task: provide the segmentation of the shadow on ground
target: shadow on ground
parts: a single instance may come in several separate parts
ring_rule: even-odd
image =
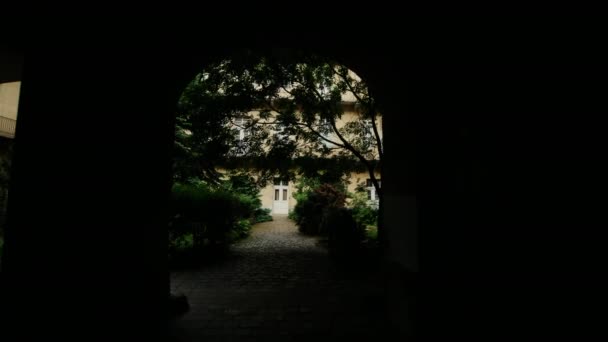
[[[208,341],[264,341],[335,340],[360,339],[387,340],[395,336],[386,316],[386,290],[383,278],[373,260],[361,261],[366,258],[336,261],[329,258],[327,251],[317,239],[299,234],[294,224],[287,217],[277,216],[274,221],[262,223],[255,226],[250,237],[234,245],[224,260],[215,261],[193,270],[174,271],[172,275],[172,293],[187,295],[190,310],[182,316],[171,319],[169,323],[170,337],[175,341],[203,340]]]

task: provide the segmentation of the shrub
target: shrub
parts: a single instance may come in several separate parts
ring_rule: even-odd
[[[239,174],[229,176],[227,180],[222,183],[222,187],[230,192],[248,195],[256,199],[259,195],[259,189],[253,177],[247,175]]]
[[[258,223],[263,222],[272,221],[273,219],[270,213],[271,213],[271,209],[265,208],[260,208],[262,207],[258,208],[254,211],[254,218],[253,223]]]
[[[190,232],[189,234],[180,235],[173,237],[175,238],[170,238],[169,249],[170,253],[176,253],[191,250],[193,246],[193,236]]]
[[[352,209],[353,216],[356,222],[362,225],[367,226],[372,226],[376,227],[378,218],[378,209],[375,208],[368,205],[367,201],[367,197],[365,192],[356,192],[350,196],[352,199],[348,206]]]
[[[322,184],[318,178],[301,177],[295,184],[296,191],[294,192],[293,197],[298,201],[302,201],[307,199],[309,194],[311,193]]]
[[[170,233],[168,251],[168,259],[170,267],[181,267],[190,265],[194,266],[201,258],[201,252],[204,250],[194,248],[194,238],[192,233],[180,235],[175,235]]]
[[[294,209],[289,211],[288,218],[292,220],[299,225],[300,219],[299,213],[302,211],[301,207],[304,206],[310,194],[317,187],[321,185],[320,181],[316,178],[301,177],[295,184],[295,190],[293,196],[296,201],[296,205]]]
[[[328,238],[330,253],[341,256],[352,254],[358,250],[365,234],[364,227],[356,222],[350,209],[337,207],[329,207],[324,211],[321,223],[322,229],[328,233]]]
[[[376,241],[378,236],[378,228],[375,226],[367,226],[365,230],[365,235],[367,239],[372,241]]]
[[[294,210],[290,210],[288,214],[288,218],[297,223],[299,219],[294,207]],[[297,207],[298,204],[296,204]],[[298,202],[297,203],[301,203],[299,202]]]
[[[260,190],[254,179],[247,175],[238,174],[230,176],[222,185],[222,188],[227,191],[236,195],[239,199],[239,206],[235,214],[239,217],[245,217],[250,218],[252,223],[256,223],[268,221],[272,221],[271,211],[270,209],[262,208],[262,203],[259,197],[260,195]]]
[[[232,192],[223,187],[211,188],[203,182],[190,184],[175,184],[172,190],[171,207],[171,217],[169,229],[170,253],[182,253],[187,249],[191,249],[196,252],[205,249],[224,246],[228,243],[244,237],[249,233],[254,215],[260,204],[259,198],[246,194]]]
[[[344,207],[346,198],[345,194],[332,185],[328,184],[322,184],[309,193],[300,197],[304,200],[297,202],[293,215],[295,218],[300,231],[305,234],[326,234],[327,232],[321,225],[321,220],[323,211],[328,208],[339,208]]]
[[[261,202],[259,198],[247,194],[237,193],[229,194],[234,197],[233,199],[233,215],[238,218],[248,218],[253,219],[255,215],[255,211],[259,208],[261,208]]]
[[[235,224],[233,228],[230,232],[230,241],[235,241],[243,238],[248,236],[252,226],[250,221],[248,219],[244,219],[242,220],[238,220]]]

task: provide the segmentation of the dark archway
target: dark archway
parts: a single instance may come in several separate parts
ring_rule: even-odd
[[[349,66],[375,87],[392,114],[384,130],[405,130],[408,134],[391,134],[396,140],[386,144],[386,153],[414,166],[414,175],[384,174],[384,183],[393,180],[395,207],[405,211],[419,206],[425,275],[431,296],[424,298],[430,332],[494,336],[498,333],[526,333],[527,328],[544,333],[560,328],[579,334],[598,319],[587,306],[566,301],[576,294],[576,303],[595,303],[600,291],[579,290],[582,282],[593,278],[593,284],[604,284],[599,277],[564,272],[603,270],[603,231],[606,173],[602,161],[605,136],[599,113],[605,113],[605,60],[598,33],[606,29],[590,20],[581,27],[561,18],[552,23],[500,21],[426,20],[411,24],[399,17],[361,31],[357,39],[345,38],[322,47],[319,33],[341,32],[337,26],[296,34],[241,23],[242,35],[224,33],[217,24],[170,32],[164,27],[149,31],[124,29],[108,38],[89,32],[85,40],[72,34],[59,34],[49,26],[32,36],[22,33],[25,59],[13,178],[4,264],[2,306],[7,324],[16,332],[58,336],[95,331],[111,337],[122,324],[139,337],[164,316],[168,281],[162,264],[166,258],[162,200],[167,194],[168,155],[171,138],[170,119],[176,96],[203,60],[230,50],[220,44],[277,45],[291,38]],[[395,247],[395,253],[414,250]]]
[[[34,302],[48,318],[58,306],[75,313],[82,309],[78,297],[90,299],[88,308],[83,309],[92,315],[78,319],[79,329],[93,328],[101,321],[133,331],[138,324],[129,319],[135,312],[140,317],[137,322],[148,322],[164,316],[167,293],[165,203],[162,199],[167,198],[170,172],[170,147],[172,143],[172,121],[175,99],[190,77],[207,61],[226,56],[231,49],[212,48],[184,50],[177,54],[172,51],[130,50],[124,54],[99,47],[65,48],[60,54],[48,55],[35,49],[27,51],[17,132],[19,138],[14,161],[15,176],[12,185],[6,248],[4,257],[7,293],[13,293],[8,309],[14,321],[26,324],[23,319]],[[310,49],[336,58],[366,77],[365,70],[373,70],[373,59],[349,62],[347,53],[340,54],[322,49]],[[31,292],[26,289],[38,279],[47,279],[49,285]],[[397,193],[405,188],[387,176],[383,183]],[[371,86],[382,84],[378,73],[369,73]],[[52,319],[47,327],[59,333],[63,328]],[[395,242],[394,260],[399,259],[399,240],[388,237]],[[404,152],[399,148],[391,148],[387,141],[387,155]],[[395,229],[403,223],[395,220]]]
[[[343,64],[366,80],[371,90],[383,105],[388,120],[383,124],[387,141],[388,157],[384,164],[383,178],[389,177],[386,183],[388,212],[384,218],[387,222],[388,240],[395,239],[393,247],[388,250],[387,257],[410,271],[417,271],[417,233],[416,212],[414,144],[413,122],[407,118],[408,113],[405,104],[407,79],[400,73],[400,69],[389,63],[382,63],[376,66],[372,65],[375,59],[365,55],[351,53],[350,49],[328,48],[283,48],[263,47],[252,49],[256,54],[277,56],[286,60],[295,60],[307,54],[326,56]],[[241,54],[243,49],[218,49],[207,55],[193,54],[186,57],[189,63],[183,63],[177,72],[176,85],[182,85],[182,89],[201,68],[210,63],[220,61],[227,57]],[[397,61],[396,56],[389,55]],[[402,204],[407,208],[404,212]]]
[[[412,138],[405,137],[413,128],[402,123],[406,117],[403,102],[393,100],[403,98],[404,93],[389,100],[393,94],[399,93],[399,89],[389,88],[377,74],[372,86],[372,91],[388,101],[387,112],[389,117],[388,121],[391,126],[389,130],[394,136],[384,136],[393,145],[389,149],[389,158],[386,162],[387,167],[392,169],[388,172],[389,177],[388,186],[396,186],[388,191],[387,200],[389,208],[383,218],[387,223],[390,245],[385,257],[385,266],[390,275],[386,280],[391,295],[388,303],[394,320],[394,325],[404,330],[412,329],[398,319],[406,316],[406,303],[412,294],[413,287],[411,273],[417,271],[416,204],[415,195],[413,191],[413,146],[405,146],[406,142],[411,142]],[[176,74],[181,76],[175,80],[183,87],[191,81],[192,77],[207,65],[242,53],[242,49],[227,49],[218,51],[214,54],[202,56],[196,54],[183,56],[191,63],[185,65],[181,65]],[[259,48],[253,50],[258,54],[269,55],[291,61],[308,54],[333,53],[330,57],[338,58],[342,60],[350,61],[347,54],[340,54],[335,51],[322,49]],[[352,59],[354,63],[359,63],[364,70],[369,70],[373,73],[373,68],[360,61],[361,56]],[[404,157],[410,158],[410,163],[405,162]],[[395,79],[389,82],[399,81]],[[410,193],[404,193],[405,189]],[[388,95],[383,92],[388,91]],[[197,61],[199,57],[201,62]]]

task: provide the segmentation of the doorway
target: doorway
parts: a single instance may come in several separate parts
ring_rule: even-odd
[[[287,215],[289,210],[288,201],[288,188],[289,188],[287,180],[275,179],[274,182],[274,190],[273,213],[278,214]]]

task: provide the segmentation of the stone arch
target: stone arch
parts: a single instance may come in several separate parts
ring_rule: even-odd
[[[414,173],[414,135],[413,126],[405,124],[408,120],[404,98],[408,95],[400,93],[404,88],[394,86],[407,83],[407,79],[399,79],[399,72],[392,74],[393,78],[387,78],[386,65],[375,64],[366,58],[337,48],[287,48],[261,47],[250,49],[258,53],[279,56],[289,60],[312,54],[329,58],[349,68],[367,82],[370,90],[378,100],[384,112],[383,117],[387,118],[384,124],[385,146],[388,147],[388,155],[382,169],[383,182],[386,186],[388,210],[381,218],[386,222],[388,243],[387,260],[409,271],[418,271],[417,230],[417,211]],[[211,63],[223,60],[242,53],[243,48],[218,48],[207,54],[201,54],[194,50],[185,63],[179,64],[175,71],[174,89],[183,89],[195,74]]]
[[[207,61],[223,57],[233,49],[210,47],[203,49],[173,49],[168,45],[162,49],[120,49],[115,46],[56,47],[52,54],[42,48],[28,50],[24,67],[14,165],[14,178],[8,212],[7,238],[3,258],[3,272],[7,280],[5,290],[12,297],[4,308],[14,314],[15,320],[23,323],[28,308],[37,307],[48,317],[53,317],[53,309],[61,307],[69,311],[82,310],[82,297],[90,300],[84,311],[91,315],[78,319],[79,329],[85,330],[107,320],[106,314],[112,311],[112,327],[133,323],[130,318],[137,312],[143,322],[163,317],[168,287],[166,268],[166,226],[163,221],[170,174],[170,147],[173,142],[173,113],[176,99],[191,76]],[[390,87],[393,77],[375,54],[356,55],[347,50],[317,48],[308,50],[330,57],[352,69],[367,80],[386,106],[385,151],[389,165],[384,168],[383,183],[393,203],[390,212],[398,216],[391,218],[389,258],[403,269],[415,270],[415,239],[405,239],[401,228],[416,228],[401,221],[403,197],[413,201],[410,185],[399,180],[399,172],[389,175],[386,170],[398,168],[402,154],[400,135],[388,131],[404,122],[400,113],[399,91]],[[30,284],[37,284],[41,278],[52,280],[50,285],[31,291]],[[416,211],[414,201],[409,211]]]

